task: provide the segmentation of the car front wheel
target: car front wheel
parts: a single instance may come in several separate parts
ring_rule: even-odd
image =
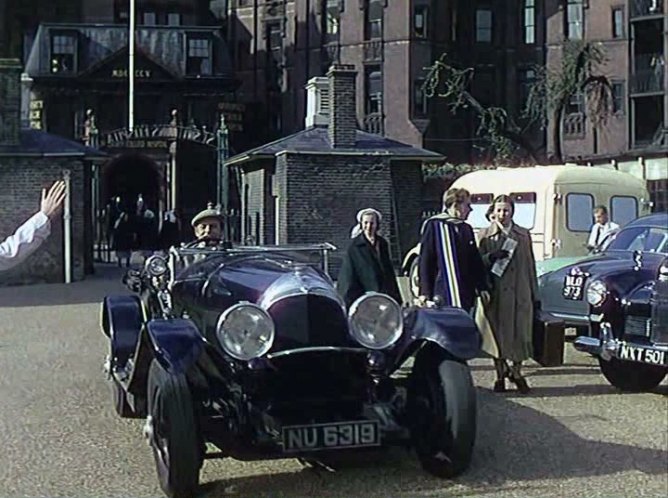
[[[172,375],[162,368],[154,359],[149,370],[148,383],[148,405],[147,434],[154,456],[160,485],[163,491],[171,498],[189,498],[195,495],[198,486],[201,463],[200,445],[196,425],[192,399],[189,387],[184,375]]]
[[[419,353],[414,364],[409,393],[409,401],[412,439],[419,459],[424,469],[434,476],[445,478],[453,478],[465,471],[470,466],[476,434],[476,394],[469,367],[466,363],[453,358],[438,348],[433,348],[428,346]]]
[[[615,387],[623,391],[634,392],[648,391],[653,389],[658,386],[666,375],[667,371],[666,367],[661,367],[639,363],[624,361],[614,358],[607,361],[599,358],[599,363],[602,373],[608,382]]]

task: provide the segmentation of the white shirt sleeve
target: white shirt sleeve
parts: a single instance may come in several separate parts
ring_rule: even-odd
[[[35,251],[50,234],[50,222],[48,217],[40,211],[34,215],[16,230],[16,232],[0,243],[0,271],[9,269],[19,264]]]
[[[593,247],[595,246],[595,241],[597,232],[600,226],[596,223],[595,222],[591,229],[588,239],[587,244],[588,246]]]

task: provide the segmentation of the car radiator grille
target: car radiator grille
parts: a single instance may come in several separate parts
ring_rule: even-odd
[[[625,325],[624,330],[625,334],[646,337],[650,337],[651,327],[651,321],[648,317],[627,316],[625,320]]]

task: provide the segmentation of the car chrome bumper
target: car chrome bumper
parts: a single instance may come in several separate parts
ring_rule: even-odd
[[[576,350],[592,354],[599,356],[605,360],[608,360],[615,356],[620,346],[620,341],[613,337],[611,325],[606,322],[600,322],[600,339],[595,337],[583,336],[577,337],[573,344]]]

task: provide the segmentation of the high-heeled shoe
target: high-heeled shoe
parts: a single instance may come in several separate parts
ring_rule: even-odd
[[[509,376],[510,380],[517,386],[518,391],[522,394],[526,394],[530,392],[530,388],[525,378],[521,375],[516,375],[511,372]]]
[[[496,380],[493,387],[493,391],[496,392],[507,392],[507,390],[505,382],[505,376],[504,378]]]

